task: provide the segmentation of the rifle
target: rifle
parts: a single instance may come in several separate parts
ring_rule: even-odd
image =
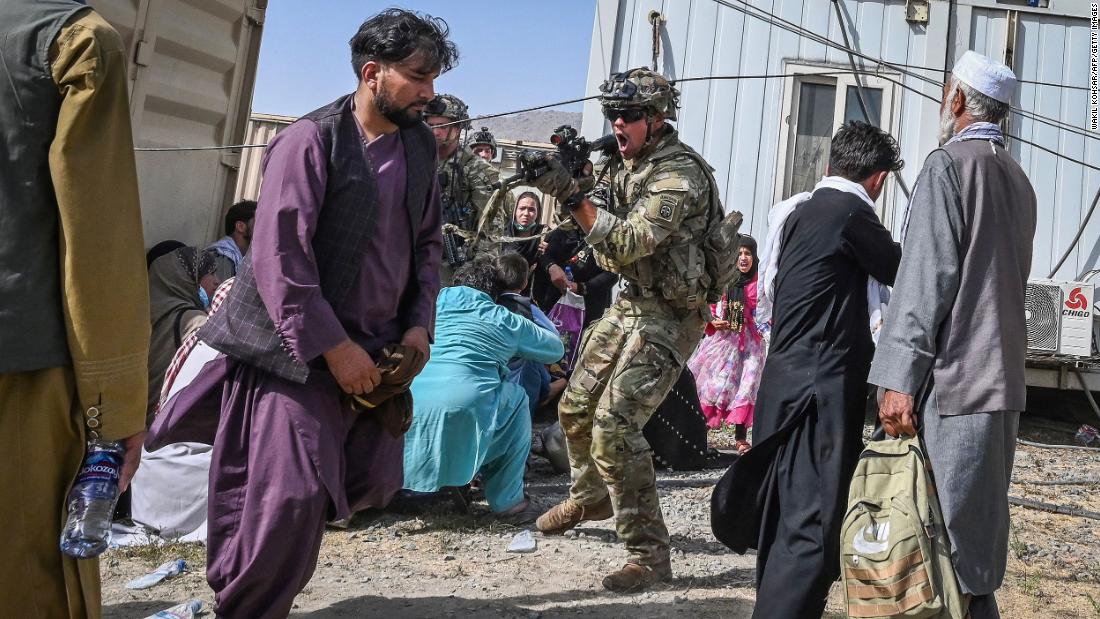
[[[558,149],[554,155],[561,161],[563,166],[575,177],[579,177],[591,171],[590,156],[594,151],[606,156],[612,153],[616,145],[615,135],[609,134],[590,142],[578,134],[576,129],[569,125],[562,125],[552,133],[550,140]],[[506,179],[498,185],[509,187],[524,181],[529,183],[545,172],[547,165],[546,160],[547,154],[538,151],[524,150],[517,159],[517,173]]]
[[[444,172],[440,172],[440,180],[443,223],[461,229],[469,227],[469,206],[459,203],[456,195],[458,186],[461,182],[461,171],[457,170],[455,182],[451,186],[445,187],[447,178]],[[466,262],[468,258],[466,240],[453,231],[445,229],[442,234],[443,246],[443,260],[453,268],[457,268]]]

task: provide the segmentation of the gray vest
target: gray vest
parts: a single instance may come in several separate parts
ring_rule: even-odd
[[[311,244],[316,258],[323,296],[339,313],[357,277],[368,238],[374,228],[378,201],[376,180],[368,162],[362,137],[351,109],[352,95],[348,95],[303,117],[318,124],[328,157],[325,197]],[[250,252],[244,258],[232,288],[223,305],[199,331],[199,338],[226,355],[295,382],[304,383],[309,375],[309,360],[297,359],[281,339],[257,290]],[[434,178],[436,145],[433,135],[426,125],[420,124],[400,132],[405,152],[407,172],[405,203],[413,235],[419,230]],[[416,280],[414,276],[407,290],[406,303],[416,298]],[[420,265],[414,265],[414,275]]]
[[[0,373],[20,372],[71,364],[62,312],[58,234],[58,211],[47,158],[55,130],[62,98],[50,72],[49,49],[64,24],[77,12],[87,8],[77,0],[3,0],[0,4]]]
[[[968,140],[947,145],[942,148],[950,157],[959,181],[963,209],[960,284],[951,310],[941,323],[936,344],[936,356],[933,369],[936,403],[941,415],[1024,410],[1026,398],[1025,369],[1026,339],[1025,290],[1031,268],[1037,213],[1036,196],[1028,177],[1007,151],[984,140]]]

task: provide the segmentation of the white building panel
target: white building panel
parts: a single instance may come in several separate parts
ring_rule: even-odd
[[[852,47],[867,55],[914,68],[918,73],[939,82],[958,56],[970,48],[1011,64],[1022,80],[1077,86],[1073,89],[1022,82],[1015,105],[1084,130],[1087,113],[1089,3],[1082,0],[1051,0],[1049,8],[1037,8],[996,0],[932,1],[928,24],[911,24],[905,20],[905,2],[898,0],[841,0],[842,13]],[[609,72],[652,65],[653,36],[648,13],[658,9],[665,19],[660,31],[659,70],[671,79],[711,76],[754,76],[850,69],[847,53],[784,30],[725,5],[744,6],[736,0],[597,0],[588,94],[594,94]],[[815,78],[744,79],[683,82],[679,126],[683,140],[701,152],[715,169],[726,206],[744,212],[748,231],[760,238],[766,233],[766,212],[791,184],[795,145],[820,144],[820,138],[795,139],[808,125],[798,125],[798,101],[814,93],[821,106],[831,91],[836,120],[851,116],[847,92],[852,77],[822,76]],[[1013,139],[1009,149],[1028,173],[1036,190],[1040,210],[1033,275],[1044,278],[1072,239],[1100,182],[1100,174]],[[901,87],[898,82],[939,100],[941,87],[884,69],[882,79],[863,77],[865,87],[882,89],[882,125],[898,138],[906,164],[902,176],[911,189],[926,155],[937,146],[939,105]],[[1012,114],[1008,131],[1055,151],[1100,167],[1100,133],[1086,137]],[[840,43],[844,39],[831,2],[809,3],[796,0],[754,0],[751,5]],[[1058,276],[1068,279],[1098,264],[1100,257],[1100,216],[1090,227]],[[880,205],[885,224],[899,232],[907,200],[892,180]],[[585,104],[583,131],[590,138],[607,131],[597,101]],[[821,82],[827,87],[802,91],[805,82]]]
[[[234,145],[242,142],[247,122],[267,0],[90,0],[89,4],[98,11],[119,31],[130,52],[131,112],[136,147],[186,147]],[[220,235],[223,215],[234,196],[240,153],[231,149],[161,152],[139,151],[136,156],[146,245],[173,238],[189,244],[204,244]]]

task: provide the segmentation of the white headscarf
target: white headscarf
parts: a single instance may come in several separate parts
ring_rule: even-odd
[[[778,269],[778,258],[782,249],[781,242],[786,221],[795,208],[812,197],[813,192],[801,192],[773,206],[769,213],[767,238],[762,247],[758,294],[758,302],[755,319],[763,331],[770,331],[775,291],[775,280]],[[873,340],[876,344],[890,296],[889,288],[869,275],[867,289],[867,297],[870,320],[869,326]],[[824,176],[814,188],[814,192],[824,188],[833,189],[856,195],[874,209],[874,205],[863,186],[839,176]]]

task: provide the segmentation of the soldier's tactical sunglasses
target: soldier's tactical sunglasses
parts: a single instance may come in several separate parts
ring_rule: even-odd
[[[608,121],[613,123],[620,118],[626,123],[633,123],[645,117],[646,111],[640,108],[627,108],[623,109],[609,108],[603,111],[605,117]]]

